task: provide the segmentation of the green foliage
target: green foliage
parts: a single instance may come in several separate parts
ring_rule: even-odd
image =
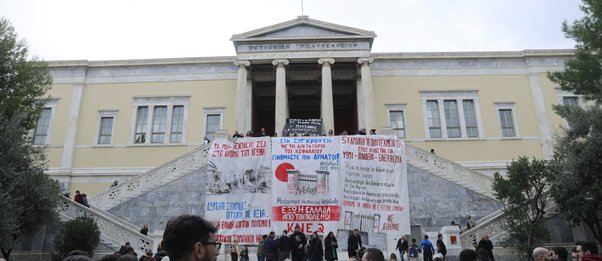
[[[13,26],[5,18],[0,18],[0,107],[7,118],[13,118],[17,113],[21,114],[25,117],[21,122],[23,129],[26,130],[33,128],[39,111],[44,104],[40,99],[47,91],[50,87],[52,80],[47,63],[40,61],[35,57],[28,59],[28,51],[27,46],[24,40],[19,40]]]
[[[37,99],[46,92],[51,82],[51,77],[46,64],[35,60],[27,60],[27,49],[23,41],[18,41],[13,27],[4,19],[0,19],[0,194],[0,248],[4,257],[8,259],[11,250],[20,236],[33,233],[45,224],[53,221],[56,215],[56,206],[59,200],[60,188],[59,184],[44,173],[46,166],[43,148],[32,146],[29,141],[27,134],[29,130],[35,123],[41,104]]]
[[[498,173],[494,173],[493,189],[497,198],[501,201],[505,203],[504,215],[505,221],[503,228],[508,234],[508,239],[505,244],[515,247],[519,252],[522,259],[529,258],[534,247],[543,245],[543,242],[549,238],[549,233],[544,225],[544,218],[548,195],[546,189],[548,182],[548,178],[553,175],[558,169],[554,162],[534,159],[531,161],[525,157],[520,157],[519,159],[510,163],[507,167],[507,176],[503,176]]]
[[[552,177],[551,194],[561,208],[567,210],[570,221],[574,224],[585,224],[599,243],[602,243],[602,187],[602,121],[602,1],[592,0],[583,0],[582,9],[585,15],[582,19],[575,21],[570,25],[564,21],[562,29],[567,37],[576,41],[576,50],[575,57],[565,62],[565,69],[561,71],[548,73],[549,79],[560,85],[562,90],[568,91],[582,96],[589,103],[583,108],[572,108],[561,104],[554,107],[555,111],[568,122],[570,128],[564,129],[562,133],[556,137],[555,156],[562,166],[563,171]]]
[[[77,218],[66,222],[63,228],[59,234],[57,234],[54,240],[54,244],[55,250],[63,256],[74,250],[81,250],[88,253],[91,257],[100,240],[100,232],[94,220],[89,217],[79,217]]]

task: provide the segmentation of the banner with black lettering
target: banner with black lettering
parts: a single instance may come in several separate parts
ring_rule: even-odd
[[[394,136],[341,136],[341,167],[340,172],[342,183],[342,214],[340,227],[347,230],[357,229],[371,233],[381,233],[398,236],[404,234],[410,234],[409,198],[407,176],[407,163],[405,153],[405,143]]]
[[[274,231],[280,231],[284,230],[293,231],[296,226],[300,227],[302,232],[309,234],[313,232],[324,234],[330,231],[336,231],[340,217],[339,165],[340,155],[340,139],[336,137],[284,137],[272,139],[272,168],[273,172],[272,187],[272,219]]]
[[[234,141],[226,139],[216,139],[212,142],[208,160],[205,218],[217,222],[218,232],[215,239],[219,242],[229,243],[235,238],[239,244],[256,244],[261,240],[261,236],[271,230],[271,207],[267,203],[271,201],[272,183],[270,137],[260,137],[258,138],[240,138]]]

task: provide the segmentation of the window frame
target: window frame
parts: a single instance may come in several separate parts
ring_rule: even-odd
[[[56,110],[58,103],[59,98],[50,98],[42,101],[45,103],[42,109],[50,109],[50,117],[48,127],[46,134],[46,137],[43,144],[36,144],[34,143],[35,137],[35,131],[37,127],[37,123],[39,119],[39,113],[38,115],[35,126],[30,130],[29,135],[31,139],[31,144],[35,146],[43,146],[50,145],[50,140],[52,137],[53,122],[54,122]]]
[[[117,118],[117,114],[118,110],[99,110],[98,113],[97,126],[96,130],[95,141],[93,144],[100,146],[111,146],[114,144],[115,128]],[[108,117],[113,118],[113,123],[111,127],[111,136],[110,140],[108,144],[101,144],[100,141],[102,118],[110,118]]]
[[[183,145],[187,143],[186,138],[187,121],[188,117],[189,103],[190,96],[168,96],[148,97],[133,97],[132,110],[132,116],[129,144],[134,146],[143,145],[150,145],[154,146],[163,145]],[[152,141],[155,108],[156,107],[167,107],[166,116],[166,126],[164,136],[162,142],[152,142]],[[170,138],[171,136],[172,112],[174,106],[183,106],[183,117],[181,138],[179,142],[172,142]],[[136,133],[138,107],[147,107],[148,111],[146,118],[146,140],[142,143],[135,143]]]
[[[518,121],[516,115],[516,107],[514,102],[497,102],[499,103],[495,103],[496,109],[496,114],[498,119],[498,123],[500,134],[500,138],[503,139],[515,139],[520,138],[520,134],[519,130]],[[511,112],[512,120],[514,131],[515,136],[504,136],[502,122],[502,120],[500,116],[500,111],[503,110],[510,110]]]
[[[408,137],[408,133],[406,123],[406,104],[404,103],[393,103],[389,104],[385,104],[386,109],[387,113],[387,119],[388,127],[392,129],[396,134],[398,138],[403,139],[407,139]],[[392,127],[390,123],[391,123],[391,112],[396,112],[399,111],[402,113],[403,123],[403,128],[402,128],[404,135],[404,137],[399,137],[397,134],[398,129]]]
[[[459,90],[457,91],[420,91],[422,104],[424,130],[425,140],[465,140],[482,139],[484,136],[483,124],[480,109],[480,103],[478,95],[478,90]],[[447,122],[445,111],[445,101],[455,101],[459,124],[460,126],[460,137],[449,137],[448,133]],[[441,137],[431,137],[429,124],[427,103],[430,101],[436,101],[439,117],[439,126],[441,134]],[[464,114],[464,101],[471,100],[472,102],[475,115],[477,133],[477,137],[468,137],[466,126],[466,118]]]

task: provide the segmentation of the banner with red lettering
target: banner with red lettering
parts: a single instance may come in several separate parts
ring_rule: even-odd
[[[405,155],[405,143],[394,136],[376,136],[341,136],[341,167],[340,171],[342,187],[342,215],[340,223],[340,227],[346,230],[358,229],[371,233],[383,233],[390,235],[410,234],[409,198],[407,176],[407,163]]]
[[[309,234],[313,232],[324,234],[330,231],[336,231],[340,219],[341,207],[339,181],[340,139],[336,137],[283,137],[272,139],[272,169],[273,173],[272,186],[272,219],[274,231],[281,231],[285,229],[292,231],[298,225],[304,233]]]
[[[257,244],[263,234],[267,234],[271,229],[272,224],[270,207],[272,187],[271,158],[270,137],[261,137],[259,138],[240,138],[234,141],[226,139],[215,139],[211,144],[208,159],[205,217],[209,220],[217,222],[218,232],[216,238],[218,242],[231,242],[235,238],[239,244]]]

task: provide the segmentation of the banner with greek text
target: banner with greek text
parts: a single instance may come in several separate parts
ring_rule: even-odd
[[[270,205],[265,203],[271,202],[272,185],[270,137],[260,137],[258,138],[242,138],[232,141],[225,139],[216,139],[212,142],[208,158],[208,164],[205,217],[209,220],[217,222],[218,233],[215,239],[219,242],[231,242],[234,238],[241,244],[255,244],[259,242],[262,235],[267,233],[272,225]]]
[[[341,136],[341,167],[340,171],[342,187],[342,215],[340,223],[340,227],[347,230],[358,229],[371,233],[379,233],[400,235],[401,234],[410,234],[410,225],[409,202],[407,175],[407,163],[405,155],[405,144],[395,136]]]
[[[336,231],[340,217],[339,162],[340,139],[336,137],[284,137],[272,139],[272,169],[273,173],[272,186],[272,223],[275,231],[281,231],[285,229],[292,232],[298,224],[304,233],[309,234],[315,232],[322,234],[329,231]]]

